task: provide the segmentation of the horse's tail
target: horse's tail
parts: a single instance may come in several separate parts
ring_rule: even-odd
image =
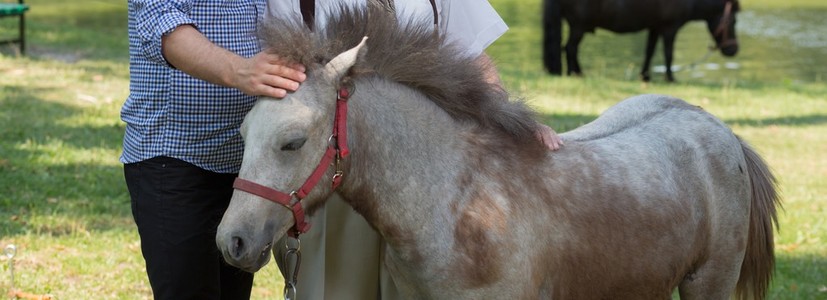
[[[544,64],[548,72],[555,75],[562,75],[561,51],[562,31],[562,20],[560,0],[544,0],[543,15],[543,58]]]
[[[776,188],[777,182],[766,163],[755,150],[739,137],[740,144],[746,160],[746,167],[751,187],[751,201],[749,232],[745,255],[741,268],[739,279],[736,286],[736,298],[741,300],[752,299],[765,299],[774,268],[775,261],[774,252],[773,224],[778,228],[777,212],[776,208],[781,206],[780,199]]]

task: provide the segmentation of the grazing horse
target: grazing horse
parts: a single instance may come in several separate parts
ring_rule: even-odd
[[[561,21],[565,18],[569,26],[569,38],[565,46],[568,75],[582,75],[578,57],[578,46],[586,32],[593,32],[597,27],[620,33],[627,33],[648,30],[645,58],[641,72],[641,77],[645,82],[650,80],[650,64],[658,38],[663,37],[667,81],[674,81],[672,66],[675,39],[678,31],[683,25],[692,20],[705,20],[717,47],[724,56],[733,56],[739,51],[735,33],[735,15],[740,9],[738,0],[550,0],[544,0],[543,17],[544,34],[543,41],[543,58],[546,69],[552,74],[562,74],[561,51]]]
[[[485,83],[481,66],[453,46],[441,46],[443,37],[426,26],[402,25],[380,13],[345,8],[322,30],[313,33],[296,22],[275,21],[262,27],[267,50],[307,66],[308,77],[300,89],[281,100],[260,98],[240,126],[245,145],[243,161],[232,200],[219,226],[215,240],[227,263],[254,273],[268,262],[273,244],[286,233],[299,234],[308,228],[303,213],[310,213],[335,192],[367,220],[387,241],[384,262],[404,299],[668,299],[677,287],[683,299],[728,299],[733,293],[746,298],[764,299],[774,265],[773,234],[778,199],[774,179],[763,160],[719,119],[681,100],[659,95],[636,96],[619,103],[590,123],[562,135],[567,146],[551,153],[534,137],[535,123],[532,111],[522,102],[510,101],[502,90]]]

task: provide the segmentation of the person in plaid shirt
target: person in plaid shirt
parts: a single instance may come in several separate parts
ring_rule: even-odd
[[[249,299],[253,275],[232,267],[223,262],[215,244],[215,230],[232,195],[232,183],[240,167],[243,150],[238,128],[259,95],[279,98],[296,89],[305,78],[303,66],[286,63],[273,55],[261,52],[255,32],[267,9],[266,0],[195,1],[191,0],[129,0],[128,5],[128,28],[130,59],[130,92],[120,114],[126,126],[121,160],[132,203],[132,210],[141,240],[141,250],[146,262],[146,269],[155,299]]]

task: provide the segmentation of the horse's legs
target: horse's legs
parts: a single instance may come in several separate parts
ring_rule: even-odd
[[[584,30],[579,26],[575,24],[570,24],[570,29],[569,38],[565,47],[566,51],[567,64],[568,68],[567,71],[567,75],[583,75],[577,58],[578,54],[578,46],[582,39],[584,32]]]
[[[562,75],[561,49],[562,31],[562,24],[561,7],[558,0],[545,0],[543,3],[543,61],[549,73],[555,75]]]
[[[653,57],[658,37],[658,32],[654,29],[649,29],[647,42],[644,63],[641,72],[641,79],[646,82],[650,81],[650,68],[651,58]]]
[[[675,81],[672,70],[672,65],[675,39],[677,34],[678,28],[671,28],[663,31],[664,48],[664,52],[666,68],[666,77],[667,81],[671,82]]]
[[[731,196],[733,197],[721,197],[721,199],[734,199],[730,201],[724,200],[716,200],[715,202],[723,202],[727,204],[712,204],[721,211],[731,211],[731,215],[727,216],[728,220],[710,220],[710,222],[719,223],[716,229],[707,233],[709,237],[708,244],[699,256],[707,258],[697,262],[692,271],[685,275],[679,286],[680,300],[728,300],[735,290],[736,285],[741,274],[741,266],[745,257],[749,221],[743,212],[739,214],[732,212],[737,210],[748,211],[748,207],[743,207],[744,197]]]
[[[728,300],[734,291],[740,272],[740,267],[743,256],[743,250],[738,256],[737,251],[727,257],[723,257],[722,253],[716,253],[714,258],[712,258],[697,268],[693,273],[687,274],[679,285],[679,294],[681,300]]]

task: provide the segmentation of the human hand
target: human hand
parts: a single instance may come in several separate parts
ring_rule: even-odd
[[[290,63],[276,55],[265,52],[261,52],[250,58],[243,59],[235,69],[234,75],[233,86],[237,88],[246,94],[256,96],[264,96],[276,98],[282,98],[286,96],[288,92],[297,90],[301,82],[306,79],[305,68],[302,64]]]
[[[535,133],[536,138],[544,144],[548,149],[553,151],[561,148],[564,144],[562,140],[559,136],[553,129],[548,126],[544,124],[538,123],[537,131]]]

